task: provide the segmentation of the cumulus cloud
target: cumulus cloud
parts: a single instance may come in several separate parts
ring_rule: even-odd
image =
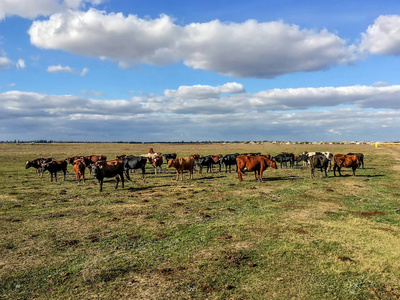
[[[333,66],[350,62],[356,58],[351,47],[347,47],[345,41],[324,29],[320,31],[302,29],[295,25],[286,24],[281,21],[260,23],[252,19],[242,23],[223,23],[217,20],[205,23],[194,23],[184,26],[176,25],[169,16],[163,15],[155,19],[142,19],[134,15],[125,16],[120,13],[106,13],[92,8],[87,11],[64,11],[53,15],[47,20],[34,21],[29,30],[31,43],[38,47],[48,49],[59,49],[82,55],[98,57],[118,61],[120,68],[129,68],[138,63],[161,65],[176,63],[180,61],[192,68],[205,70],[238,77],[256,77],[269,78],[288,73],[313,71],[327,69]]]
[[[47,71],[47,72],[52,73],[68,73],[70,74],[84,76],[90,70],[86,68],[85,68],[80,72],[75,71],[74,69],[68,66],[54,65],[50,66],[48,66]]]
[[[366,51],[373,54],[390,55],[400,56],[400,16],[396,15],[382,15],[375,20],[374,24],[370,25],[365,33],[362,33],[362,40],[359,47],[361,51]]]
[[[264,139],[288,140],[295,135],[300,140],[333,140],[337,138],[351,140],[396,139],[392,134],[400,129],[400,86],[375,87],[363,86],[315,88],[303,89],[276,89],[252,94],[245,92],[242,85],[234,83],[218,86],[194,86],[170,91],[163,96],[150,95],[136,96],[129,99],[106,100],[64,95],[50,95],[28,92],[13,91],[0,93],[0,140],[13,139],[18,136],[22,139],[87,140],[128,140],[151,141],[201,140],[231,140]],[[87,96],[102,96],[97,91],[81,92]],[[207,92],[210,98],[205,98],[203,93],[198,93],[205,87],[211,90]],[[306,98],[312,98],[305,104],[299,104]],[[33,128],[27,136],[25,128]],[[372,108],[382,109],[378,111]]]
[[[229,83],[220,86],[215,87],[207,85],[182,86],[181,86],[176,90],[166,90],[164,93],[165,96],[169,98],[178,98],[185,99],[183,98],[199,99],[214,98],[219,96],[223,93],[232,94],[244,92],[244,88],[243,85],[235,82]]]
[[[56,12],[61,11],[64,9],[77,9],[84,6],[88,3],[89,4],[96,5],[100,4],[103,0],[66,0],[62,1],[58,0],[2,0],[0,3],[0,20],[4,19],[7,16],[17,15],[23,18],[33,19],[39,16],[48,16]]]
[[[20,69],[25,69],[26,65],[25,66],[25,61],[22,59],[18,59],[17,63],[16,64],[17,68]]]
[[[0,58],[0,70],[10,69],[9,68],[11,67],[12,63],[10,59],[4,56],[3,56],[1,57]]]

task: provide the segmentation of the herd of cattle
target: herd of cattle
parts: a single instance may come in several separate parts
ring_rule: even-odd
[[[311,172],[311,178],[315,178],[314,169],[320,169],[321,175],[327,177],[327,169],[331,170],[333,164],[334,177],[336,174],[336,169],[341,177],[341,168],[345,167],[352,168],[354,177],[356,169],[360,167],[364,168],[364,155],[361,153],[335,154],[334,156],[331,152],[305,152],[297,156],[292,153],[283,152],[273,157],[259,153],[253,153],[218,155],[201,156],[197,154],[186,157],[178,157],[175,153],[167,154],[155,153],[151,147],[149,153],[138,156],[130,155],[122,155],[118,156],[113,160],[107,161],[107,157],[103,155],[75,156],[62,160],[56,160],[51,157],[45,157],[39,158],[26,162],[26,169],[32,167],[36,169],[38,174],[42,176],[45,171],[50,172],[52,182],[54,177],[57,182],[57,172],[63,172],[64,180],[67,172],[67,165],[71,164],[76,175],[77,184],[82,180],[85,184],[85,170],[88,169],[99,182],[101,193],[104,178],[116,177],[116,189],[121,179],[122,188],[124,185],[124,174],[128,181],[131,181],[129,173],[132,170],[138,169],[142,170],[142,179],[144,179],[146,164],[151,164],[154,168],[156,174],[162,172],[162,165],[165,158],[168,168],[174,167],[176,171],[176,180],[183,179],[183,173],[186,169],[189,173],[189,179],[193,179],[193,172],[196,167],[200,168],[198,173],[202,174],[203,167],[207,167],[207,172],[213,172],[214,165],[218,165],[221,173],[221,167],[225,164],[225,172],[231,172],[231,166],[235,166],[239,181],[242,181],[242,174],[247,171],[254,172],[256,180],[263,182],[263,172],[269,167],[276,169],[279,162],[281,168],[285,167],[293,168],[295,164],[303,163],[303,166],[310,166]]]

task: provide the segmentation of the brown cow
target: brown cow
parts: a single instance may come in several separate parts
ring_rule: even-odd
[[[88,155],[90,156],[85,156],[83,157],[85,164],[85,165],[89,170],[90,175],[92,172],[92,164],[98,161],[105,161],[107,160],[107,156],[101,155]]]
[[[73,164],[73,168],[76,174],[77,185],[78,184],[80,184],[80,180],[82,176],[83,183],[85,184],[85,171],[86,167],[83,159],[76,159]]]
[[[179,179],[179,174],[181,174],[181,180],[183,180],[183,171],[188,169],[189,173],[189,179],[193,179],[193,177],[194,159],[191,157],[177,157],[179,158],[169,160],[167,166],[169,168],[173,166],[176,170],[177,176],[176,180],[178,181]]]
[[[276,162],[273,160],[269,159],[262,155],[257,156],[245,155],[239,155],[236,159],[238,170],[238,177],[239,181],[242,181],[242,174],[246,171],[254,171],[255,173],[255,178],[260,182],[264,181],[263,180],[263,171],[267,169],[267,167],[271,167],[275,169],[277,169]],[[258,173],[258,179],[257,176],[257,171]]]
[[[159,173],[163,172],[162,171],[163,158],[161,153],[159,153],[152,159],[152,163],[155,169],[155,174],[157,174],[157,169],[159,169]]]
[[[54,158],[50,157],[40,157],[42,158],[37,158],[31,161],[26,161],[26,164],[25,168],[27,169],[31,167],[35,168],[38,175],[43,177],[43,174],[44,170],[42,166],[43,163],[50,162],[54,160]]]
[[[211,173],[213,172],[213,168],[214,164],[218,164],[219,166],[219,172],[221,172],[221,162],[220,160],[223,156],[220,154],[216,155],[209,155],[211,158],[213,162],[211,165]]]
[[[335,154],[333,158],[334,160],[334,165],[333,169],[334,173],[334,176],[336,176],[336,169],[337,167],[340,176],[342,176],[340,171],[342,167],[351,167],[353,171],[353,176],[355,176],[355,172],[359,165],[359,160],[357,155],[351,155]]]
[[[100,186],[100,190],[98,191],[102,192],[102,187],[104,179],[105,178],[115,177],[116,179],[116,184],[115,189],[117,189],[120,179],[118,178],[121,178],[122,188],[124,188],[124,180],[123,171],[124,173],[123,161],[118,159],[110,161],[100,160],[96,162],[92,165],[93,176],[98,179]]]

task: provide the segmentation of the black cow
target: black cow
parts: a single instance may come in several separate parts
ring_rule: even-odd
[[[177,155],[176,153],[173,153],[169,154],[163,154],[164,157],[166,162],[168,162],[170,158],[171,159],[176,159]]]
[[[121,178],[122,188],[124,188],[124,175],[123,177],[124,170],[123,161],[118,159],[111,161],[100,160],[92,164],[92,172],[94,177],[98,179],[100,186],[100,190],[98,191],[102,192],[102,187],[104,179],[105,178],[115,177],[116,179],[116,184],[115,189],[117,189],[120,178]]]
[[[145,171],[145,167],[147,162],[147,158],[145,157],[139,156],[135,156],[131,155],[124,158],[123,159],[123,167],[126,177],[128,181],[132,181],[129,175],[129,170],[132,169],[141,169],[142,171],[142,175],[141,179],[144,179]]]
[[[290,164],[290,168],[293,168],[294,166],[294,154],[292,153],[282,153],[272,158],[275,160],[275,161],[280,163],[280,165],[281,169],[284,163],[286,165],[288,161]]]
[[[38,175],[43,177],[43,174],[44,170],[42,166],[43,163],[54,161],[54,158],[50,157],[40,157],[42,158],[37,158],[31,161],[26,161],[26,163],[25,168],[27,169],[31,167],[35,168]]]
[[[194,158],[194,164],[195,166],[199,166],[200,170],[199,169],[199,174],[202,174],[202,170],[205,165],[207,168],[207,174],[210,170],[211,171],[212,166],[214,163],[214,161],[211,156],[200,156],[202,157],[198,157]]]
[[[47,162],[42,164],[43,172],[47,170],[48,171],[50,172],[51,176],[51,182],[53,182],[53,175],[55,178],[56,183],[57,181],[57,172],[63,172],[63,181],[65,181],[66,174],[67,170],[68,162],[65,160],[57,160],[59,161],[55,161]]]
[[[303,155],[299,155],[296,160],[296,164],[297,166],[299,162],[303,162],[303,166],[306,166],[304,165],[308,164],[308,155],[306,154],[301,154]]]
[[[220,163],[222,164],[220,165],[225,164],[226,172],[227,174],[228,165],[229,167],[229,171],[231,174],[231,167],[232,165],[236,165],[236,173],[237,171],[237,166],[236,159],[239,154],[235,153],[237,154],[228,154],[220,158]]]
[[[359,160],[359,164],[358,169],[359,167],[360,169],[361,165],[364,170],[364,154],[360,153],[349,153],[346,155],[357,155],[357,156]]]
[[[310,160],[311,176],[309,177],[314,178],[315,176],[314,172],[316,168],[320,168],[321,172],[321,177],[323,174],[323,169],[325,172],[325,179],[327,176],[327,169],[331,160],[327,159],[325,155],[321,154],[317,154],[312,156],[311,156]]]

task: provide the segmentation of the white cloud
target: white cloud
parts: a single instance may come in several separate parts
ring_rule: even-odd
[[[89,70],[88,68],[83,68],[80,74],[80,76],[85,76]]]
[[[70,74],[84,76],[90,70],[87,68],[83,68],[81,72],[78,72],[76,71],[72,68],[68,66],[54,65],[50,66],[48,66],[47,71],[47,72],[52,73],[68,73]]]
[[[4,56],[2,57],[0,57],[0,70],[4,70],[10,68],[12,64],[11,60]]]
[[[400,16],[396,15],[382,15],[375,20],[374,24],[369,26],[366,33],[362,33],[362,40],[359,47],[361,51],[367,51],[373,54],[390,55],[400,56]]]
[[[199,99],[214,98],[219,96],[223,93],[231,94],[240,93],[244,92],[244,88],[243,85],[235,82],[231,82],[233,83],[228,83],[221,86],[214,87],[207,85],[182,86],[181,86],[176,90],[166,90],[164,93],[165,96],[169,98],[188,99]]]
[[[75,72],[71,67],[67,66],[64,67],[60,65],[52,65],[47,68],[47,72],[52,73],[66,73],[75,74]]]
[[[166,141],[187,140],[231,140],[266,139],[293,140],[294,132],[297,140],[331,140],[336,138],[351,140],[392,140],[398,138],[393,134],[400,130],[400,86],[376,87],[357,86],[336,88],[278,89],[251,94],[244,92],[244,86],[232,83],[215,87],[209,86],[211,98],[203,98],[204,94],[197,92],[205,86],[186,87],[187,98],[178,93],[184,89],[177,89],[173,97],[149,95],[137,96],[127,99],[110,100],[98,99],[89,99],[84,97],[51,95],[16,91],[0,93],[0,129],[0,140],[15,139],[16,135],[20,139],[87,140],[112,140]],[[86,96],[102,96],[97,91],[82,92]],[[301,103],[310,97],[309,102]],[[32,129],[26,134],[26,128]],[[256,97],[260,102],[253,102]],[[283,106],[286,110],[280,111]]]
[[[118,61],[120,68],[130,68],[136,63],[145,63],[159,65],[176,63],[182,60],[184,64],[195,69],[200,69],[238,77],[260,77],[269,78],[288,73],[313,71],[327,69],[333,66],[350,62],[356,58],[345,42],[336,35],[325,30],[320,31],[301,29],[295,25],[288,25],[281,21],[260,23],[254,20],[250,20],[243,23],[223,23],[217,20],[206,23],[193,23],[186,26],[177,26],[169,16],[163,15],[155,19],[142,19],[134,15],[125,16],[120,13],[107,13],[90,8],[87,12],[77,11],[65,11],[52,15],[49,20],[35,21],[29,30],[31,43],[37,47],[49,49],[59,49],[82,55],[91,56]]]
[[[20,69],[25,69],[26,65],[25,66],[25,61],[22,59],[18,59],[17,63],[16,64],[17,68]]]
[[[86,3],[97,5],[104,1],[100,0],[37,0],[0,0],[0,20],[4,19],[7,16],[17,15],[23,18],[33,19],[39,16],[48,16],[56,12],[62,11],[64,9],[77,9],[81,7],[84,7]]]

